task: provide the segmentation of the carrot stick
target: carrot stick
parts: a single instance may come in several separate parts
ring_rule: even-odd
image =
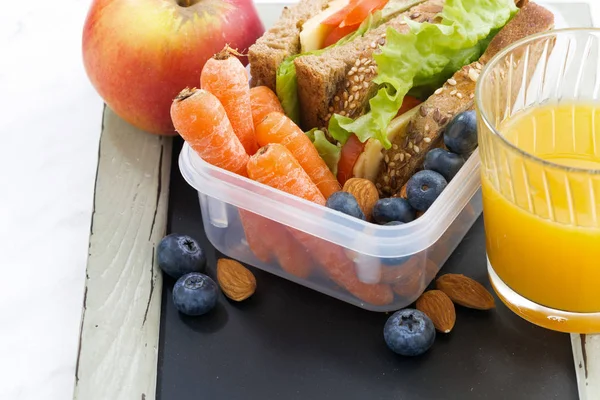
[[[258,259],[265,263],[269,263],[275,258],[282,269],[290,274],[294,275],[301,278],[307,278],[311,273],[313,261],[308,251],[301,246],[289,233],[284,227],[275,222],[256,214],[240,209],[239,212],[241,221],[245,232],[246,240],[251,250]]]
[[[289,118],[283,114],[278,112],[272,112],[265,117],[256,127],[256,137],[259,145],[264,146],[270,143],[278,143],[285,146],[295,157],[326,199],[332,194],[341,190],[341,186],[329,169],[310,140],[298,126]]]
[[[291,153],[283,146],[279,144],[269,144],[262,148],[250,158],[247,168],[249,177],[259,182],[313,202],[323,205],[326,201],[314,184]],[[302,244],[323,267],[331,279],[357,297],[362,300],[375,305],[382,305],[391,303],[393,299],[393,293],[389,285],[381,284],[366,284],[359,281],[356,275],[353,262],[347,258],[341,247],[294,229],[289,229],[291,235]]]
[[[306,278],[311,274],[313,262],[310,252],[294,239],[286,229],[279,225],[278,229],[274,229],[267,234],[269,240],[273,245],[274,251],[277,258],[282,269],[290,274],[294,275],[301,278]]]
[[[253,242],[254,249],[252,250],[256,253],[255,249],[261,250],[266,249],[270,258],[272,253],[276,258],[281,268],[285,271],[300,278],[304,278],[308,277],[311,271],[313,262],[308,251],[301,246],[289,233],[282,225],[256,214],[240,210],[240,217],[243,213],[243,219],[246,235],[247,243]],[[257,235],[255,239],[248,236],[253,234]],[[260,244],[256,245],[256,239],[260,240]],[[250,224],[252,231],[246,229]]]
[[[248,245],[255,256],[261,261],[268,264],[272,259],[272,253],[269,244],[261,237],[265,231],[270,228],[267,225],[268,220],[265,219],[256,214],[240,209],[239,212],[240,218],[245,234]]]
[[[250,89],[250,99],[252,111],[252,116],[255,129],[258,124],[271,112],[278,112],[285,113],[276,94],[271,89],[266,86],[257,86]]]
[[[247,164],[247,171],[248,177],[258,182],[322,205],[325,205],[325,199],[316,186],[291,153],[283,145],[277,144],[270,144],[261,148],[255,155],[251,156]]]
[[[247,176],[246,165],[249,157],[244,148],[235,134],[223,106],[215,96],[205,90],[186,88],[176,97],[171,106],[171,117],[175,128],[185,141],[208,163],[243,176]]]
[[[347,290],[356,297],[368,303],[375,305],[383,305],[390,304],[393,300],[394,295],[390,286],[382,283],[374,284],[369,284],[361,282],[357,277],[353,261],[348,258],[341,247],[303,232],[296,230],[290,230],[293,236],[309,250],[311,255],[322,265],[327,274],[333,281]]]
[[[234,131],[248,154],[253,155],[258,148],[254,135],[254,127],[251,110],[249,80],[247,72],[240,60],[235,56],[236,52],[227,47],[206,62],[201,73],[200,82],[202,88],[212,93],[221,101],[229,118]]]

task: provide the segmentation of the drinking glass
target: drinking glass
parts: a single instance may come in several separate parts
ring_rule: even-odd
[[[487,63],[479,79],[476,94],[486,246],[489,276],[494,289],[502,301],[513,311],[528,321],[553,330],[576,333],[600,333],[600,29],[566,29],[552,31],[528,37],[506,48]],[[537,124],[541,119],[532,119],[526,140],[511,139],[506,128],[515,117],[537,110],[549,113],[550,125]],[[556,161],[562,157],[585,160],[575,166]],[[587,107],[585,113],[578,106]]]

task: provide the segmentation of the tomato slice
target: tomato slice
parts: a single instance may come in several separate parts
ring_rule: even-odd
[[[389,0],[350,0],[349,4],[320,23],[332,29],[322,44],[323,48],[336,43],[342,38],[358,29],[363,21],[373,12],[381,9],[386,5]]]
[[[362,152],[364,151],[365,143],[360,142],[356,135],[352,134],[342,147],[340,159],[338,165],[337,178],[341,185],[342,185],[349,179],[353,177],[353,172],[354,166]]]
[[[412,96],[405,96],[403,100],[403,102],[396,116],[399,116],[410,110],[418,105],[422,103],[422,101]]]
[[[323,42],[322,47],[324,48],[336,43],[341,39],[351,33],[357,30],[360,25],[355,25],[353,26],[337,27],[332,30]]]
[[[386,5],[389,0],[360,0],[351,11],[346,15],[344,19],[339,26],[342,27],[360,24],[374,11],[382,9]]]
[[[321,24],[329,26],[335,27],[339,26],[349,13],[353,10],[356,5],[360,0],[350,0],[349,4],[323,21],[322,20]]]

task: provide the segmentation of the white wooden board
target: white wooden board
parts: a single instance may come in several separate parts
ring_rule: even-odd
[[[155,247],[165,233],[171,158],[171,138],[150,135],[134,128],[122,120],[109,109],[105,108],[99,158],[87,270],[80,343],[77,362],[74,399],[86,400],[154,399],[155,395],[162,278],[155,261]]]
[[[580,400],[596,400],[600,399],[600,335],[571,334],[571,338],[579,391]]]

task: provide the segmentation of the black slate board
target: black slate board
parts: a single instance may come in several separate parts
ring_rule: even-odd
[[[214,399],[238,400],[292,399],[428,399],[491,399],[564,400],[577,399],[577,388],[569,336],[539,328],[526,322],[513,314],[497,300],[498,308],[490,313],[457,308],[457,325],[450,335],[439,335],[433,348],[421,358],[406,358],[397,356],[387,349],[382,337],[382,329],[388,315],[366,311],[259,270],[252,268],[258,282],[258,292],[244,303],[232,303],[222,295],[216,310],[201,318],[189,318],[176,313],[171,300],[173,280],[165,276],[160,333],[157,396],[159,400]],[[202,241],[209,255],[209,275],[213,276],[216,259],[221,257],[207,241],[203,231],[197,194],[181,177],[176,162],[182,142],[177,139],[174,145],[168,231],[189,234]],[[443,268],[442,273],[453,272],[463,273],[489,285],[487,281],[483,221],[480,217]]]

